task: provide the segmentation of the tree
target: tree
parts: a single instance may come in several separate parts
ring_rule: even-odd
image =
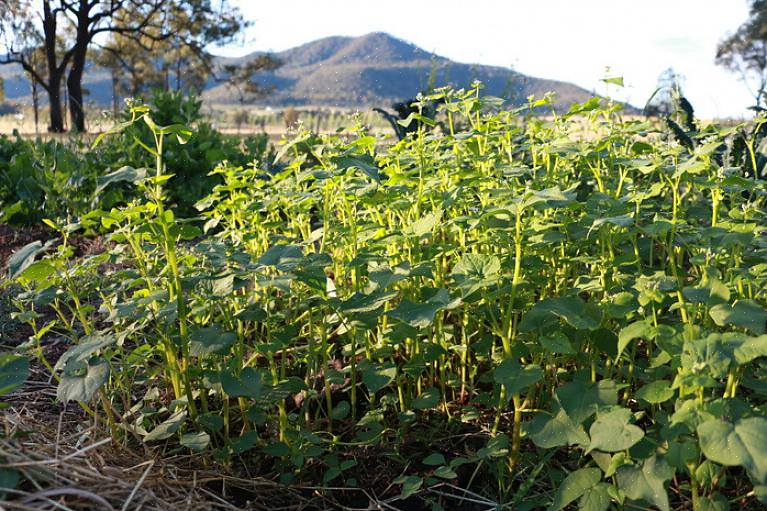
[[[740,74],[742,80],[750,89],[756,101],[756,107],[761,108],[767,86],[767,0],[750,0],[750,8],[749,19],[738,28],[736,32],[723,40],[718,46],[716,54],[716,63],[729,70]]]
[[[60,132],[64,130],[60,90],[65,74],[70,116],[73,130],[85,131],[82,79],[90,49],[98,40],[111,35],[119,35],[138,44],[151,55],[153,48],[146,43],[167,41],[179,48],[184,48],[197,55],[204,56],[206,47],[214,43],[225,44],[233,40],[248,24],[240,21],[240,12],[224,0],[0,0],[0,56],[1,64],[19,63],[29,75],[43,87],[48,94],[50,106],[50,130]],[[30,48],[44,47],[47,63],[45,75],[38,74],[31,65],[28,56]]]
[[[234,64],[223,65],[223,70],[228,76],[227,85],[230,89],[234,89],[238,96],[238,101],[242,105],[254,99],[262,97],[270,92],[271,88],[264,87],[253,80],[253,76],[258,72],[263,71],[270,71],[279,67],[282,63],[277,59],[270,55],[264,54],[251,59],[240,65]]]

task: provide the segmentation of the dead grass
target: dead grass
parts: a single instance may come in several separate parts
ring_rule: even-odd
[[[196,511],[211,510],[240,510],[317,509],[316,498],[304,491],[283,486],[269,479],[257,477],[245,478],[234,475],[224,467],[212,465],[206,467],[199,457],[188,455],[162,456],[151,449],[115,445],[96,422],[87,421],[75,407],[55,404],[55,389],[40,369],[35,369],[33,377],[24,390],[10,397],[11,408],[7,410],[0,421],[4,432],[0,442],[0,468],[12,468],[22,473],[23,482],[19,489],[10,491],[0,509],[15,510],[83,510],[87,509],[165,511],[172,509]]]

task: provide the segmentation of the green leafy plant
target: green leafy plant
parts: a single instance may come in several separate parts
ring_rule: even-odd
[[[183,449],[229,464],[244,456],[288,482],[308,479],[328,484],[363,485],[355,470],[363,453],[384,453],[397,469],[390,476],[397,499],[433,499],[429,492],[446,481],[504,505],[560,509],[573,505],[589,511],[637,507],[711,509],[765,503],[765,364],[767,329],[764,188],[747,169],[723,164],[717,150],[733,132],[715,129],[691,147],[668,141],[658,124],[621,118],[619,105],[595,98],[549,120],[530,115],[550,100],[532,98],[524,109],[505,110],[475,89],[439,89],[422,100],[439,102],[438,119],[418,119],[428,127],[385,147],[361,125],[345,136],[319,135],[300,130],[279,150],[276,167],[222,163],[212,173],[218,183],[197,204],[194,219],[174,214],[171,190],[186,177],[174,174],[166,157],[195,139],[184,124],[158,125],[149,107],[141,105],[104,138],[131,136],[152,161],[152,171],[125,168],[102,180],[134,185],[144,195],[118,208],[92,211],[71,227],[50,222],[63,241],[56,250],[32,245],[14,257],[11,272],[25,291],[15,299],[35,334],[28,348],[39,356],[38,341],[53,331],[66,336],[73,345],[50,370],[60,378],[58,398],[79,400],[87,411],[97,399],[118,442],[135,437],[158,449]],[[109,250],[74,266],[67,240],[72,231],[96,226],[108,233]],[[56,313],[55,323],[42,324],[37,311],[48,306]]]

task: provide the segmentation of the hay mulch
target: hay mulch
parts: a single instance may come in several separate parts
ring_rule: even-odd
[[[314,497],[264,478],[246,478],[230,475],[223,466],[204,467],[198,457],[183,455],[164,457],[147,449],[140,451],[114,445],[106,432],[87,418],[74,406],[55,403],[55,387],[44,379],[43,371],[34,368],[32,377],[23,390],[4,400],[11,405],[0,418],[0,468],[13,469],[21,473],[23,483],[15,490],[8,491],[4,501],[0,500],[0,510],[78,510],[93,509],[114,511],[141,510],[149,511],[186,510],[280,510],[317,509]]]
[[[22,483],[16,489],[7,491],[5,497],[0,497],[0,511],[22,510],[187,511],[230,511],[234,510],[275,511],[343,510],[348,511],[397,511],[430,509],[422,502],[414,503],[415,496],[404,501],[398,496],[380,499],[373,492],[358,488],[298,486],[286,486],[268,478],[247,475],[246,467],[225,467],[192,455],[168,455],[139,444],[128,447],[114,445],[104,425],[96,424],[75,405],[56,403],[56,390],[46,370],[33,366],[31,377],[23,389],[3,398],[10,406],[0,414],[0,468],[20,471]],[[420,492],[453,503],[452,509],[481,510],[497,509],[496,504],[468,491],[446,483]]]

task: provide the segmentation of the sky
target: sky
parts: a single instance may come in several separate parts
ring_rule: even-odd
[[[336,35],[355,36],[382,31],[455,61],[509,67],[531,76],[568,81],[604,95],[605,68],[610,67],[609,76],[624,76],[625,86],[621,91],[611,87],[610,96],[641,107],[655,90],[659,73],[670,67],[683,76],[682,88],[700,118],[744,117],[748,115],[746,108],[754,103],[752,95],[738,77],[713,63],[717,44],[748,18],[747,0],[474,0],[468,1],[446,0],[377,0],[295,0],[279,2],[264,2],[252,0],[231,0],[253,24],[243,43],[217,49],[215,53],[236,56],[255,51],[280,51],[324,37]]]

